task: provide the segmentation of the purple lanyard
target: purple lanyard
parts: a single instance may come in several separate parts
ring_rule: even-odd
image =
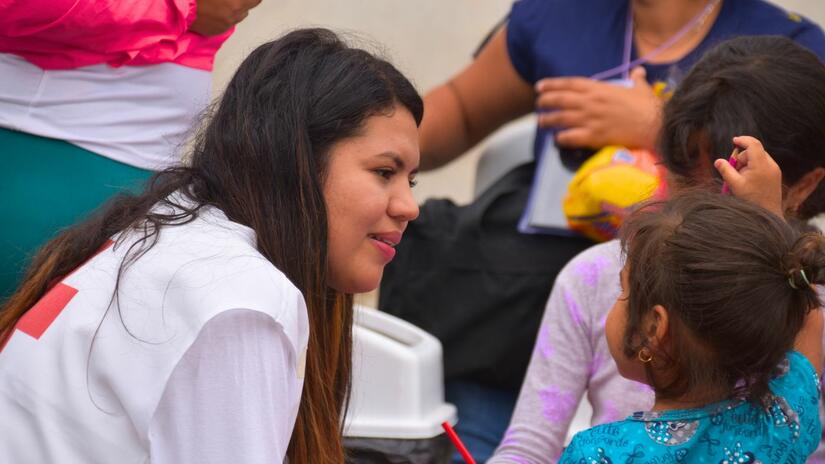
[[[703,23],[714,8],[722,0],[711,0],[706,7],[686,24],[674,35],[655,49],[643,56],[632,61],[630,60],[633,41],[633,16],[632,5],[629,1],[628,7],[622,64],[613,68],[594,74],[590,78],[596,80],[604,80],[621,73],[623,79],[629,79],[630,70],[638,66],[647,62],[668,49],[699,25]]]

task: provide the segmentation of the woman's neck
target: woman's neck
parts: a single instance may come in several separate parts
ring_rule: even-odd
[[[711,8],[707,15],[701,18],[694,28],[687,33],[667,50],[663,51],[653,62],[664,62],[679,59],[694,49],[706,35],[712,26],[721,9],[721,1],[717,0],[631,0],[634,25],[634,37],[639,55],[644,55],[668,41],[695,18],[703,14],[706,8]]]
[[[692,19],[698,15],[712,0],[631,0],[636,30],[644,33],[646,37],[658,38],[664,41],[671,37]]]

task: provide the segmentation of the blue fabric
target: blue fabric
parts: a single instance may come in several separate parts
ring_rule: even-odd
[[[567,76],[590,76],[622,64],[622,59],[629,2],[625,0],[521,0],[514,3],[507,28],[507,46],[511,62],[523,79],[532,84],[543,78]],[[720,13],[707,35],[695,49],[680,60],[671,64],[644,65],[649,82],[663,82],[672,88],[698,59],[710,48],[724,40],[743,35],[779,35],[788,37],[811,50],[825,62],[825,34],[819,26],[804,17],[789,13],[777,6],[761,0],[724,0]],[[540,130],[536,138],[535,153],[540,153],[547,130]],[[638,57],[634,46],[630,60]]]
[[[790,352],[778,369],[777,376],[769,383],[772,396],[769,408],[740,400],[731,400],[713,404],[703,408],[657,412],[638,412],[623,421],[600,425],[577,434],[562,456],[560,464],[655,463],[675,462],[724,464],[735,463],[802,463],[817,447],[822,426],[818,414],[819,380],[812,366],[804,356],[796,352]]]
[[[455,427],[457,433],[471,454],[477,462],[483,463],[490,458],[504,435],[517,399],[517,391],[513,391],[494,388],[471,382],[453,381],[447,381],[445,394],[446,400],[456,406],[458,410],[458,422]],[[456,450],[451,461],[454,464],[465,464],[463,459]]]

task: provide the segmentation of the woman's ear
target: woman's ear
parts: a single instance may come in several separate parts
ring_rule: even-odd
[[[656,351],[661,350],[666,340],[669,328],[669,319],[667,310],[661,305],[655,305],[650,312],[645,323],[645,330],[650,346]]]
[[[817,188],[825,176],[825,168],[818,167],[806,173],[799,181],[798,181],[787,190],[783,203],[784,211],[796,212],[805,201]]]

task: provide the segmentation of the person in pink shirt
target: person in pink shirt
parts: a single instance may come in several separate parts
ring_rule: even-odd
[[[153,172],[180,163],[179,149],[193,124],[210,99],[211,72],[216,52],[232,33],[235,25],[261,0],[150,0],[138,2],[83,0],[0,1],[0,144],[3,148],[0,214],[7,223],[16,227],[0,230],[0,302],[12,291],[33,250],[64,227],[81,218],[117,192],[137,186]]]
[[[57,0],[53,1],[13,2],[5,7],[0,18],[0,52],[15,54],[45,70],[64,70],[105,63],[111,67],[151,65],[170,62],[193,68],[211,71],[216,51],[234,30],[233,20],[226,21],[222,27],[210,18],[218,13],[207,11],[211,6],[214,10],[219,2],[182,0],[138,2]],[[242,11],[258,2],[229,2],[223,3],[237,3]]]

